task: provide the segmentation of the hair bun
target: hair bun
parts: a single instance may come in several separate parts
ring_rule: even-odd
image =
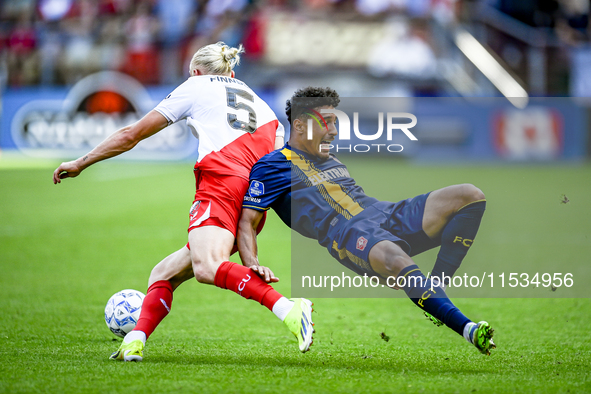
[[[240,60],[240,54],[244,52],[244,48],[241,44],[236,48],[231,47],[220,41],[215,44],[211,44],[201,48],[194,54],[189,67],[191,76],[194,72],[194,71],[198,66],[202,66],[211,74],[227,74],[231,72],[235,66],[239,64]]]
[[[230,48],[227,50],[224,48],[222,48],[222,54],[225,60],[229,62],[230,61],[234,58],[235,58],[238,52],[238,49],[236,48]]]
[[[221,54],[225,62],[229,63],[233,69],[235,65],[239,64],[240,58],[239,54],[244,53],[244,49],[242,44],[239,45],[238,48],[232,47],[226,46],[228,45],[223,44],[221,48]]]

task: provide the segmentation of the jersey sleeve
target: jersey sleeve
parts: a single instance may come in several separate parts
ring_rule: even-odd
[[[281,163],[265,162],[263,158],[253,166],[250,175],[248,190],[243,200],[243,208],[253,209],[259,211],[265,211],[272,207],[273,204],[283,196],[290,191],[291,184],[290,171],[287,163]]]
[[[189,116],[194,102],[195,102],[195,95],[199,93],[195,91],[195,84],[190,78],[179,86],[157,105],[154,109],[160,113],[168,119],[168,123],[171,124]]]
[[[276,137],[285,137],[285,131],[284,126],[280,123],[282,122],[278,122],[278,126],[276,132]]]

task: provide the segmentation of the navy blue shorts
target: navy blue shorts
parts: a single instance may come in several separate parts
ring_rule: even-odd
[[[370,266],[368,256],[372,247],[380,241],[388,240],[397,243],[410,257],[440,245],[437,240],[431,240],[422,229],[422,223],[426,200],[429,194],[428,193],[394,203],[385,201],[376,202],[348,221],[342,221],[342,226],[334,231],[334,235],[326,246],[330,253],[334,257],[342,264],[359,274],[377,275]]]

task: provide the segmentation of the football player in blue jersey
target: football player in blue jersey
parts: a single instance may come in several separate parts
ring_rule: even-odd
[[[450,186],[395,203],[378,200],[366,195],[350,176],[346,167],[328,150],[337,135],[335,114],[323,114],[323,122],[312,122],[312,136],[308,137],[307,120],[324,109],[334,109],[340,102],[337,92],[329,88],[308,87],[297,91],[287,103],[286,111],[291,127],[290,141],[282,148],[264,156],[253,167],[250,174],[250,187],[244,199],[238,234],[238,243],[241,260],[245,266],[258,265],[256,237],[256,229],[266,210],[272,207],[286,224],[304,236],[318,240],[341,264],[361,275],[378,276],[383,280],[396,278],[396,287],[403,289],[407,295],[437,325],[444,324],[461,335],[482,353],[488,355],[495,345],[492,339],[494,331],[486,321],[474,322],[465,316],[449,299],[445,293],[446,282],[457,270],[475,238],[486,205],[485,196],[477,187],[467,184]],[[426,278],[411,257],[436,246],[440,248],[430,279]],[[265,281],[277,280],[271,274],[266,273]],[[305,106],[293,103],[304,97]]]

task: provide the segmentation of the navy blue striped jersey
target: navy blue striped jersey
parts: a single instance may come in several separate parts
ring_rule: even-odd
[[[379,200],[367,196],[361,187],[351,177],[346,167],[332,153],[328,159],[321,161],[286,144],[283,148],[272,152],[262,157],[251,169],[249,189],[243,200],[243,207],[260,211],[264,211],[272,208],[287,225],[304,236],[318,240],[323,245],[328,242],[328,233],[331,223],[344,222],[341,218],[349,220]]]

